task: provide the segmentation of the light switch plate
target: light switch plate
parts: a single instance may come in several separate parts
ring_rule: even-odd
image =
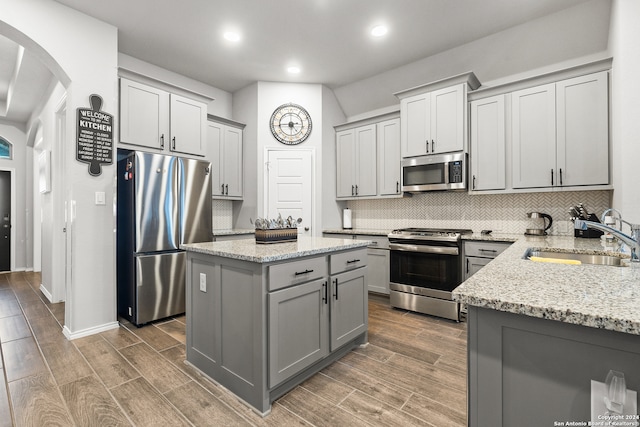
[[[105,205],[106,203],[105,192],[95,192],[95,204],[98,205]]]

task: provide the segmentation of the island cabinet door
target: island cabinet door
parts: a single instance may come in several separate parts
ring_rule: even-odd
[[[331,276],[331,352],[367,331],[368,308],[367,295],[368,297],[367,282],[365,279],[366,267]]]
[[[319,279],[307,283],[268,293],[269,315],[269,388],[273,388],[302,370],[327,356],[329,352],[328,330],[329,318],[329,306],[328,302],[329,294],[327,279]]]

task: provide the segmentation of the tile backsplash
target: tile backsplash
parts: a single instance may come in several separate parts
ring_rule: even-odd
[[[233,218],[233,202],[229,200],[223,200],[213,199],[212,208],[212,222],[213,230],[228,230],[233,228],[232,224]]]
[[[543,212],[552,216],[553,224],[549,234],[560,235],[573,235],[573,225],[569,219],[568,208],[582,202],[588,210],[599,216],[611,205],[611,190],[594,191],[528,193],[510,194],[471,195],[465,192],[434,192],[422,193],[400,199],[356,200],[348,202],[348,207],[352,209],[353,227],[357,229],[372,229],[389,230],[397,228],[414,227],[449,228],[469,228],[476,232],[487,228],[497,233],[523,233],[528,228],[536,228],[542,225],[542,220],[533,220],[526,217],[528,212]]]

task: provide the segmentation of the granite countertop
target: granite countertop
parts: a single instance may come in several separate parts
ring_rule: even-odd
[[[363,235],[382,236],[386,236],[393,230],[369,229],[327,229],[322,231],[325,233],[336,234],[355,235]]]
[[[627,262],[627,267],[616,267],[584,264],[574,265],[534,262],[522,258],[527,248],[542,248],[550,250],[597,254],[613,254],[603,250],[599,239],[587,239],[554,236],[540,237],[521,236],[509,248],[453,291],[453,298],[460,302],[475,306],[591,327],[640,335],[640,265]]]
[[[243,235],[254,234],[255,230],[253,229],[226,229],[222,230],[213,230],[212,233],[213,236],[220,236],[239,235]]]
[[[523,234],[496,233],[486,234],[482,234],[479,232],[475,232],[471,234],[464,234],[461,236],[462,240],[479,241],[509,242],[515,242],[522,238]]]
[[[342,239],[299,236],[297,242],[264,244],[258,244],[252,239],[246,239],[217,242],[209,242],[181,245],[180,248],[184,250],[203,254],[223,257],[259,263],[266,263],[334,252],[343,250],[367,247],[371,242],[367,240]]]

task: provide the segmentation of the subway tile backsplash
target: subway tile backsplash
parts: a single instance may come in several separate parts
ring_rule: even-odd
[[[469,228],[476,232],[487,228],[497,233],[524,233],[525,229],[541,226],[542,220],[527,219],[527,212],[543,212],[552,216],[553,224],[549,234],[560,235],[573,235],[573,225],[569,219],[568,208],[578,203],[583,203],[588,210],[599,216],[611,203],[611,190],[594,191],[528,193],[510,194],[471,195],[465,192],[436,192],[422,193],[400,199],[356,200],[348,202],[348,207],[352,209],[353,227],[357,229],[372,229],[389,230],[397,228],[414,227],[449,228]]]

